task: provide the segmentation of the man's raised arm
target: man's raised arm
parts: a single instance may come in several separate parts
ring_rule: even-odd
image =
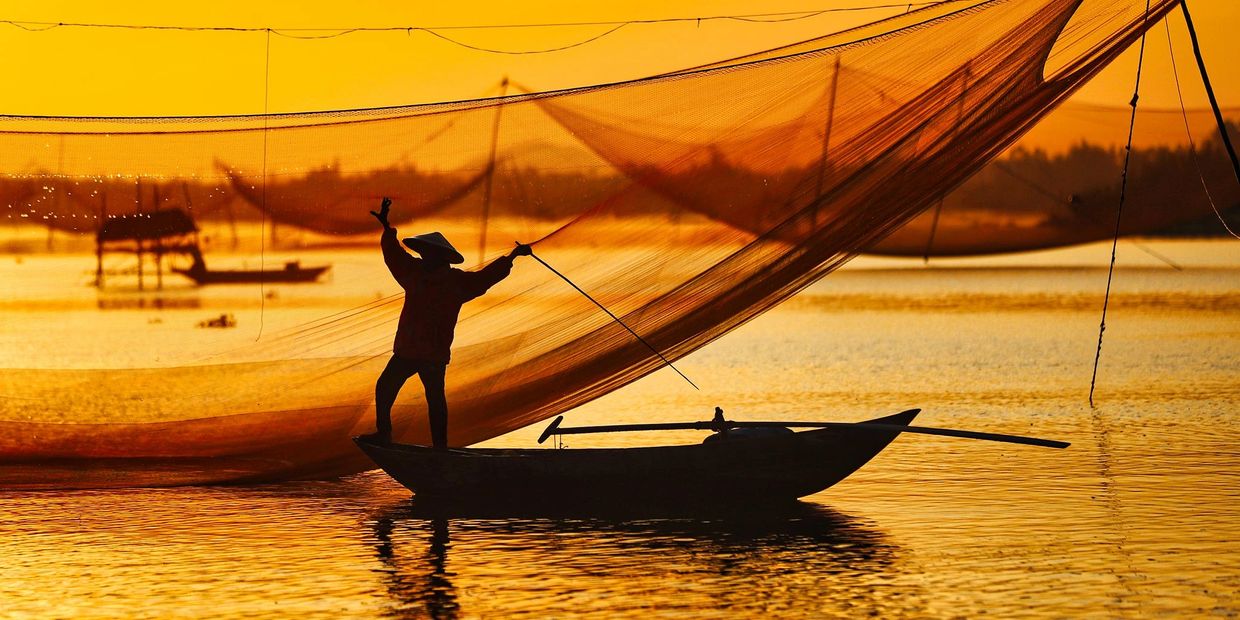
[[[495,260],[482,269],[472,272],[466,272],[466,287],[464,292],[467,300],[480,296],[490,288],[510,274],[514,259],[519,256],[529,256],[532,252],[529,245],[519,244],[510,253]]]
[[[381,249],[385,263],[394,277],[399,281],[411,272],[415,264],[415,259],[403,249],[397,239],[397,231],[390,223],[388,219],[392,199],[384,197],[381,204],[380,212],[371,211],[370,213],[377,218],[384,228],[381,238]]]

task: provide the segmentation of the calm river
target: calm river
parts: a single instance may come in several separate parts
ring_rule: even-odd
[[[1031,435],[1073,442],[1066,451],[925,436],[903,436],[857,474],[793,509],[721,514],[656,514],[635,506],[623,514],[442,514],[415,503],[404,489],[376,471],[333,481],[230,487],[0,493],[0,618],[124,618],[629,617],[1112,617],[1240,615],[1240,393],[1240,247],[1234,242],[1149,242],[1121,244],[1094,409],[1087,401],[1110,245],[1000,259],[930,262],[861,258],[789,302],[677,364],[703,388],[698,393],[666,370],[569,414],[569,424],[707,419],[717,404],[737,419],[859,420],[914,407],[924,408],[918,424]],[[699,442],[700,432],[570,437],[570,447]],[[541,425],[491,440],[487,445],[532,447]],[[1152,250],[1184,267],[1177,271],[1146,253]]]

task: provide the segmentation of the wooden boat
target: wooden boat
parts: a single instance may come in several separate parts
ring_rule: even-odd
[[[211,270],[204,268],[192,268],[187,269],[173,268],[174,272],[184,275],[200,285],[231,283],[304,283],[316,281],[330,266],[301,267],[298,262],[287,262],[283,269],[273,270]]]
[[[789,501],[822,491],[849,476],[880,452],[900,434],[900,429],[850,428],[847,423],[810,431],[773,433],[731,433],[721,440],[717,434],[703,444],[632,448],[568,449],[455,449],[439,452],[425,446],[380,443],[368,437],[354,438],[358,446],[387,473],[422,499],[475,502],[587,504],[645,501],[661,504],[716,502]],[[912,410],[863,422],[867,425],[908,426],[920,410]]]

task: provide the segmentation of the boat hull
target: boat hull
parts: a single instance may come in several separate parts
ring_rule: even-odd
[[[853,473],[886,447],[900,433],[846,428],[823,429],[775,436],[742,438],[692,445],[606,449],[455,449],[439,453],[427,447],[400,444],[382,445],[361,437],[354,441],[383,470],[422,499],[480,502],[612,503],[639,500],[663,503],[792,500],[825,490]],[[917,414],[913,410],[867,422],[907,426]]]
[[[328,270],[330,266],[318,266],[316,267],[274,270],[236,270],[206,271],[187,269],[173,269],[173,271],[194,280],[198,285],[215,284],[262,283],[307,283],[317,281],[321,275]]]

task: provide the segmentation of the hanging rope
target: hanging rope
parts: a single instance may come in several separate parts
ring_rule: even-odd
[[[106,28],[117,29],[199,31],[257,32],[269,30],[278,35],[290,32],[313,32],[336,31],[341,35],[350,33],[419,30],[472,30],[544,28],[651,24],[721,20],[738,21],[754,23],[774,23],[811,18],[825,14],[871,10],[922,7],[940,4],[942,0],[908,3],[885,3],[848,7],[834,7],[793,11],[639,19],[554,22],[532,22],[499,24],[403,25],[364,27],[325,26],[315,27],[297,27],[193,26],[161,24],[136,24],[93,22],[56,22],[29,20],[0,20],[1,23],[32,31],[40,31],[61,27]]]
[[[585,45],[611,35],[627,26],[685,22],[693,22],[700,26],[702,21],[730,21],[763,24],[792,22],[834,13],[889,9],[894,10],[930,6],[938,2],[892,3],[795,11],[725,15],[602,21],[424,26],[411,25],[366,27],[329,27],[307,28],[220,26],[183,26],[179,25],[32,21],[24,20],[0,20],[1,23],[31,32],[42,32],[62,27],[138,30],[252,32],[264,32],[282,37],[307,40],[331,39],[358,33],[387,32],[423,32],[463,48],[486,53],[510,55],[543,54],[566,50]],[[576,42],[549,48],[518,50],[504,50],[469,44],[443,34],[444,31],[581,27],[608,27],[603,31]]]
[[[1132,146],[1145,46],[1150,0],[1147,0],[1145,15],[1143,19],[1142,33],[1133,95],[1129,103],[1131,107],[1130,123],[1121,178],[1120,192],[1106,288],[1095,357],[1089,393],[1089,404],[1093,409],[1097,374],[1106,324],[1106,317],[1109,304],[1109,295],[1112,283],[1122,216],[1126,195],[1128,173],[1132,150]]]
[[[678,369],[656,348],[643,338],[611,311],[564,275],[535,254],[531,253],[530,256],[549,270],[554,274],[559,277],[605,312],[609,316],[624,328],[640,342],[648,348],[662,361],[695,389],[700,390],[700,388],[682,372]]]
[[[1188,142],[1190,155],[1196,169],[1206,198],[1217,218],[1227,232],[1233,237],[1240,239],[1240,235],[1232,230],[1215,204],[1204,175],[1197,154],[1178,76],[1178,70],[1175,58],[1174,49],[1172,45],[1169,21],[1164,18],[1164,25],[1166,30],[1172,70]]]
[[[546,48],[518,50],[505,50],[469,44],[430,29],[417,29],[450,43],[470,50],[494,54],[509,55],[525,55],[542,54],[563,51],[586,45],[610,35],[624,28],[628,24],[620,24],[588,38],[568,44]],[[410,28],[409,33],[416,29]],[[329,37],[315,37],[319,38],[331,38]],[[291,37],[295,38],[305,38],[303,37]]]
[[[1225,123],[1207,72],[1203,57],[1201,53],[1198,38],[1185,0],[1180,3],[1202,80],[1220,132],[1221,139],[1229,155],[1237,181],[1240,182],[1240,161],[1231,142]]]

